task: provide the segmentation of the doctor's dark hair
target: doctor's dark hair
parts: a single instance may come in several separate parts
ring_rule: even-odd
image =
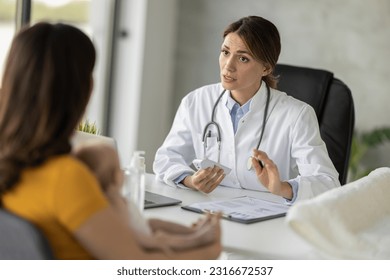
[[[278,60],[281,50],[280,36],[278,30],[274,24],[264,18],[257,16],[249,16],[240,19],[237,21],[230,24],[225,30],[223,34],[223,39],[230,33],[237,33],[246,45],[254,58],[264,63],[266,67],[270,67],[271,71],[269,75],[262,77],[266,84],[272,88],[276,88],[278,79],[272,74]]]
[[[23,169],[40,165],[49,157],[69,153],[71,149],[70,138],[83,115],[90,97],[93,82],[92,73],[95,62],[95,49],[89,37],[77,28],[64,24],[51,24],[42,22],[21,30],[15,37],[12,42],[5,66],[0,95],[0,195],[17,183]]]

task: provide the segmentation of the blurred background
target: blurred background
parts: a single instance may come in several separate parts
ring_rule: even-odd
[[[152,172],[152,164],[155,152],[162,143],[169,130],[177,108],[183,96],[198,87],[219,81],[218,58],[222,41],[222,32],[228,24],[244,16],[257,15],[267,18],[277,26],[281,34],[282,48],[280,63],[324,69],[332,72],[351,89],[355,104],[356,119],[355,124],[356,140],[360,134],[370,137],[369,144],[357,142],[359,156],[356,163],[362,171],[382,166],[390,166],[389,106],[390,102],[389,71],[388,61],[390,57],[390,1],[384,0],[316,0],[152,0],[0,0],[0,73],[2,73],[5,58],[13,35],[20,28],[19,23],[24,20],[33,23],[41,20],[66,22],[77,26],[86,32],[94,41],[98,54],[98,59],[94,74],[95,86],[93,97],[85,116],[90,122],[95,122],[102,134],[114,137],[117,141],[122,163],[127,164],[134,150],[146,150],[146,166],[148,172]]]

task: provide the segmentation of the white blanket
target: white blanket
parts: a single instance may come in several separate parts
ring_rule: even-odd
[[[286,219],[289,226],[302,237],[322,252],[326,257],[336,259],[390,259],[390,168],[377,168],[367,176],[338,188],[329,191],[309,200],[298,202],[290,208]]]

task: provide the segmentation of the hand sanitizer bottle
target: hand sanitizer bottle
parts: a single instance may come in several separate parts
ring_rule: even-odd
[[[134,152],[129,166],[125,167],[124,172],[124,195],[126,199],[131,200],[138,209],[142,213],[144,208],[145,188],[145,159],[142,155],[144,154],[143,150]]]

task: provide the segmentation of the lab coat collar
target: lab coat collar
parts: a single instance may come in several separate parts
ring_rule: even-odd
[[[228,92],[227,95],[226,107],[228,108],[230,112],[231,112],[233,108],[237,103],[240,109],[241,108],[242,111],[244,115],[248,112],[250,108],[250,104],[251,104],[253,98],[252,98],[245,103],[244,105],[240,106],[231,96],[230,92]]]
[[[249,111],[253,110],[251,109],[254,108],[258,108],[265,105],[263,104],[266,104],[267,100],[267,90],[266,83],[263,81],[262,80],[261,86],[256,94],[252,97],[252,101],[250,105]],[[257,110],[259,109],[254,109]]]
[[[261,86],[255,95],[252,97],[249,108],[249,112],[253,108],[258,108],[265,105],[266,104],[267,98],[267,89],[266,85],[264,81],[262,81]],[[228,101],[228,97],[230,97],[230,91],[227,90],[225,94],[223,96],[221,100],[222,104],[226,104],[227,106]],[[220,93],[224,90],[221,84],[220,85]],[[271,98],[272,96],[272,90],[270,89]]]

